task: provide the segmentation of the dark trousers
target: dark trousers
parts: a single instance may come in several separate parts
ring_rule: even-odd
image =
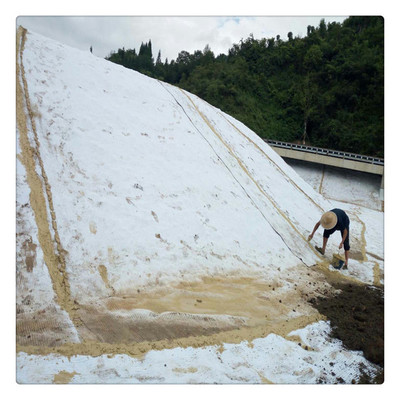
[[[349,228],[347,228],[347,234],[346,238],[344,242],[344,250],[346,251],[350,250],[349,237],[350,235]],[[344,231],[341,231],[341,235],[343,239],[343,237]]]

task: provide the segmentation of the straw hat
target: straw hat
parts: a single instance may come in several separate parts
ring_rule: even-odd
[[[325,213],[321,216],[320,223],[324,229],[329,230],[335,227],[337,223],[337,217],[335,213],[331,211],[329,211]]]

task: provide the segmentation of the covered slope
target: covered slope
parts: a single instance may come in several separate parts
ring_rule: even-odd
[[[18,125],[17,200],[17,343],[20,353],[45,354],[49,353],[95,355],[121,353],[135,355],[158,349],[238,342],[264,336],[272,332],[285,334],[322,318],[307,302],[307,296],[330,288],[319,271],[311,269],[322,260],[306,237],[323,211],[333,206],[309,186],[267,145],[245,126],[191,94],[80,51],[73,49],[20,28],[17,37],[17,119]]]

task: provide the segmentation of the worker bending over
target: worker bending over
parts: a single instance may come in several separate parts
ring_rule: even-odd
[[[323,238],[323,243],[322,248],[315,246],[316,249],[324,256],[328,239],[331,234],[338,230],[341,232],[342,240],[339,245],[340,250],[344,245],[345,257],[345,263],[342,269],[347,269],[348,265],[348,257],[350,248],[349,241],[349,229],[350,221],[348,215],[342,210],[336,208],[324,213],[321,218],[316,224],[311,234],[309,235],[308,240],[312,239],[314,234],[321,224],[324,229]]]

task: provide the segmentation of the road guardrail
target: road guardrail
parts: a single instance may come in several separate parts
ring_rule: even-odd
[[[321,148],[305,145],[296,144],[290,143],[267,139],[262,139],[271,146],[289,149],[297,151],[307,152],[322,155],[344,159],[362,162],[372,164],[380,165],[384,166],[384,159],[352,153],[338,151],[329,149]]]

